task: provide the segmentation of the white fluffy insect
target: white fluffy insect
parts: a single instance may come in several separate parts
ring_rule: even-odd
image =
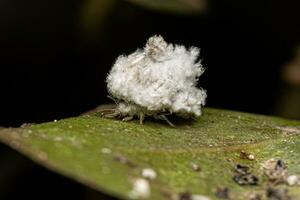
[[[201,116],[201,107],[205,105],[206,91],[197,87],[197,82],[199,77],[204,71],[200,60],[198,60],[199,50],[197,47],[191,47],[188,49],[181,45],[167,44],[161,36],[153,36],[148,39],[144,49],[139,49],[127,56],[122,55],[118,57],[107,78],[107,85],[108,91],[111,97],[116,100],[117,106],[114,113],[109,116],[120,116],[125,120],[129,120],[137,116],[142,124],[145,116],[151,116],[155,118],[166,120],[171,126],[172,124],[167,120],[166,115],[173,114],[186,118],[191,118]]]

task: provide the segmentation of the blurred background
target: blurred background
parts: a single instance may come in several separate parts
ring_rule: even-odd
[[[300,120],[300,14],[298,1],[254,0],[235,1],[197,0],[45,0],[0,0],[0,126],[8,127],[16,127],[26,123],[37,123],[74,116],[91,109],[100,104],[111,103],[106,90],[105,78],[116,58],[121,54],[128,54],[143,46],[148,38],[155,34],[161,34],[168,42],[200,47],[202,60],[206,71],[199,81],[199,85],[208,91],[207,106],[211,107],[278,116]],[[1,144],[0,149],[0,199],[13,199],[21,197],[36,199],[49,199],[66,197],[76,199],[111,199],[40,167]]]

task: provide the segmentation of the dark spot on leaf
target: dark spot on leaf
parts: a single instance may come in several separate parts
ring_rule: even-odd
[[[179,200],[191,200],[192,198],[192,196],[190,192],[188,191],[184,192],[179,195]]]
[[[245,166],[238,164],[235,167],[235,173],[233,177],[233,179],[237,184],[242,185],[257,185],[258,181],[258,178],[250,172],[250,168],[247,166]]]
[[[284,161],[280,160],[277,160],[275,167],[275,170],[282,170],[287,168],[286,163],[285,165]]]
[[[115,160],[123,164],[127,165],[131,167],[136,167],[136,165],[129,160],[124,156],[120,154],[116,154],[114,157]]]
[[[277,184],[283,183],[287,177],[288,173],[287,167],[285,163],[281,160],[269,159],[263,163],[264,172],[265,174],[268,178],[269,182],[276,185]]]
[[[230,199],[229,190],[228,188],[224,187],[218,187],[216,192],[215,194],[218,198],[225,199]]]
[[[258,181],[258,178],[255,176],[251,174],[243,175],[239,174],[235,174],[237,175],[234,175],[233,180],[240,185],[257,185]]]
[[[286,189],[280,189],[272,188],[268,188],[266,192],[266,195],[269,200],[291,200],[291,198],[288,194],[288,190]]]
[[[249,173],[250,168],[247,166],[245,166],[238,164],[235,166],[235,172],[241,174],[245,175]]]

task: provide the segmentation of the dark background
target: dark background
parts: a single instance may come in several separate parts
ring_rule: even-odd
[[[299,101],[298,97],[288,98],[291,91],[299,95],[299,85],[292,85],[281,77],[285,67],[295,59],[300,43],[300,14],[298,1],[264,1],[256,0],[232,1],[208,1],[205,10],[195,14],[179,14],[153,10],[123,1],[100,0],[98,4],[90,0],[26,0],[1,0],[0,8],[0,126],[19,126],[24,123],[37,123],[74,116],[91,109],[100,104],[111,103],[106,91],[105,77],[118,55],[131,53],[138,47],[142,48],[148,37],[160,33],[168,42],[200,47],[204,66],[206,71],[199,81],[199,85],[208,91],[207,106],[255,113],[276,115],[300,120]],[[102,199],[94,192],[80,185],[48,171],[36,165],[5,147],[0,145],[0,171],[5,170],[5,176],[0,174],[0,199],[12,199],[20,197],[38,199],[44,194],[43,199],[50,199],[67,196],[77,199]],[[289,101],[297,102],[291,108]]]

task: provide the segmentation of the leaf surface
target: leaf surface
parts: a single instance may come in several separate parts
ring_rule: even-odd
[[[169,199],[183,192],[188,191],[194,194],[206,195],[212,199],[216,199],[215,193],[218,187],[228,187],[231,195],[238,199],[246,199],[246,195],[253,191],[264,194],[266,189],[267,181],[261,170],[261,163],[271,158],[282,159],[288,164],[290,174],[300,174],[300,122],[276,118],[230,111],[206,108],[202,117],[194,121],[184,121],[175,119],[176,128],[171,128],[166,122],[147,120],[144,125],[140,125],[137,120],[126,122],[103,118],[98,111],[87,115],[19,128],[0,129],[0,141],[8,145],[44,166],[56,172],[71,178],[105,193],[124,199],[128,199],[134,180],[141,177],[141,171],[145,168],[152,168],[157,174],[157,178],[149,181],[151,189],[151,195],[148,199]],[[240,186],[232,180],[235,163],[249,166],[251,170],[259,179],[258,186]],[[254,160],[243,159],[240,155],[241,151],[250,153],[255,156]],[[292,196],[300,195],[300,187],[289,187],[289,191]],[[196,171],[195,166],[200,166]]]

